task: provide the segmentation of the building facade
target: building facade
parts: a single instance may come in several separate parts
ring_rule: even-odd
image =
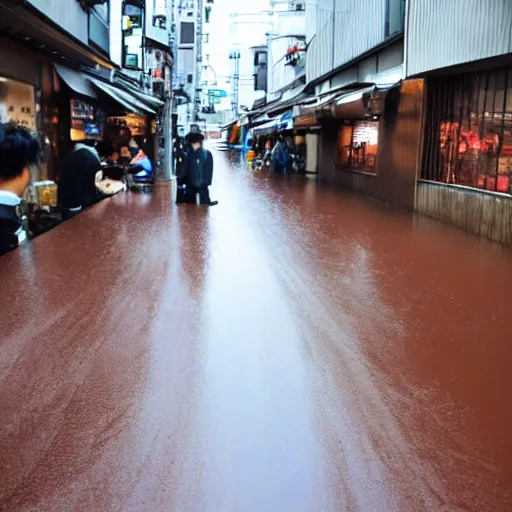
[[[354,189],[402,208],[410,209],[414,208],[418,156],[420,152],[420,139],[424,88],[422,81],[405,82],[404,51],[404,27],[406,2],[402,0],[319,0],[306,4],[308,49],[306,71],[308,87],[315,90],[316,103],[298,106],[297,113],[303,119],[309,118],[319,127],[318,172],[322,180]]]
[[[508,0],[490,2],[464,1],[440,2],[433,0],[318,0],[307,4],[307,88],[314,88],[316,102],[297,106],[300,117],[309,116],[321,127],[318,160],[319,175],[323,180],[351,188],[399,207],[420,212],[507,244],[512,244],[512,5]]]
[[[33,0],[22,3],[11,1],[0,1],[0,35],[2,42],[0,73],[0,115],[3,121],[11,121],[25,125],[37,132],[44,147],[45,159],[35,179],[52,179],[58,181],[63,157],[76,142],[110,136],[112,126],[127,124],[153,148],[150,152],[161,177],[171,170],[165,161],[165,148],[158,148],[164,137],[159,138],[159,128],[164,128],[166,90],[155,85],[153,70],[158,66],[151,63],[148,57],[153,48],[153,43],[161,49],[161,74],[173,64],[169,52],[168,27],[160,25],[154,26],[156,0],[139,1],[135,0],[72,0],[65,2],[54,0]]]
[[[419,179],[417,192],[416,209],[420,212],[497,241],[512,245],[512,4],[507,0],[484,2],[454,0],[447,3],[411,0],[409,4],[408,20],[406,33],[407,47],[406,72],[408,76],[424,78],[427,88],[423,142],[423,151],[418,170]]]
[[[176,34],[177,59],[175,76],[177,125],[179,134],[184,136],[191,126],[197,124],[201,103],[202,46],[204,17],[208,9],[208,15],[211,1],[197,0],[176,0],[174,6]]]

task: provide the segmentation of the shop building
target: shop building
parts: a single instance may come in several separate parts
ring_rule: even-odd
[[[104,2],[93,0],[74,0],[67,2],[54,2],[32,0],[23,4],[16,2],[0,2],[0,120],[18,122],[36,130],[43,145],[45,156],[43,165],[33,180],[48,179],[58,181],[62,159],[76,141],[101,138],[111,116],[138,116],[147,124],[149,134],[164,107],[164,101],[154,94],[155,90],[141,88],[140,81],[128,75],[122,68],[126,61],[122,46],[123,37],[122,24],[125,20],[124,8],[131,0]],[[144,43],[145,50],[150,44]]]
[[[424,79],[426,84],[425,121],[423,135],[423,151],[418,171],[419,177],[415,207],[420,212],[470,231],[510,245],[512,240],[512,4],[507,0],[486,3],[457,0],[447,3],[411,0],[409,4],[407,32],[407,76]],[[479,27],[475,31],[467,27]]]
[[[306,17],[308,25],[307,80],[309,90],[314,89],[315,102],[301,103],[295,110],[303,123],[310,118],[318,135],[317,167],[320,179],[325,182],[349,188],[401,208],[410,209],[414,208],[417,166],[421,150],[421,137],[424,85],[422,80],[404,80],[404,26],[406,1],[395,0],[363,0],[357,3],[337,0],[328,4],[322,1],[306,6]]]
[[[183,137],[191,127],[197,123],[201,102],[200,94],[202,90],[200,86],[200,81],[202,69],[202,43],[203,21],[206,14],[210,15],[211,3],[203,0],[176,0],[173,4],[176,27],[176,34],[177,60],[174,77],[174,82],[176,89],[176,109],[178,133]]]

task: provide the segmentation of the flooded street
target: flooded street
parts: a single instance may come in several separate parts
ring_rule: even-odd
[[[510,406],[512,354],[512,251],[423,217],[415,217],[295,177],[248,170],[234,156],[216,152],[212,198],[220,201],[217,207],[173,206],[168,186],[158,186],[153,195],[123,194],[102,203],[0,260],[0,411],[0,511],[133,511],[222,512],[374,511],[504,512],[512,510],[512,410]]]

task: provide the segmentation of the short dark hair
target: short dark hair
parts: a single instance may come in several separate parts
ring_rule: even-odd
[[[34,165],[38,164],[41,151],[41,147],[39,142],[35,137],[27,128],[9,123],[4,123],[0,125],[0,180],[8,180],[16,178],[22,175],[24,169],[29,165]]]
[[[199,132],[190,132],[187,136],[187,140],[189,144],[200,143],[204,142],[204,136]]]
[[[107,157],[112,155],[114,152],[114,148],[112,144],[106,141],[99,141],[96,146],[96,149],[101,158]]]
[[[131,129],[127,126],[122,126],[119,128],[119,132],[121,135],[121,132],[126,132],[126,136],[130,138],[131,140],[132,136],[132,132]]]

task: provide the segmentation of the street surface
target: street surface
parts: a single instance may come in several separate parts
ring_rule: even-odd
[[[124,194],[102,203],[34,241],[31,245],[0,259],[0,511],[300,512],[351,511],[505,512],[512,510],[512,251],[435,222],[395,211],[352,195],[321,188],[297,178],[247,170],[236,158],[218,152],[212,198],[221,201],[215,208],[172,205],[168,186],[160,186],[152,195]]]

